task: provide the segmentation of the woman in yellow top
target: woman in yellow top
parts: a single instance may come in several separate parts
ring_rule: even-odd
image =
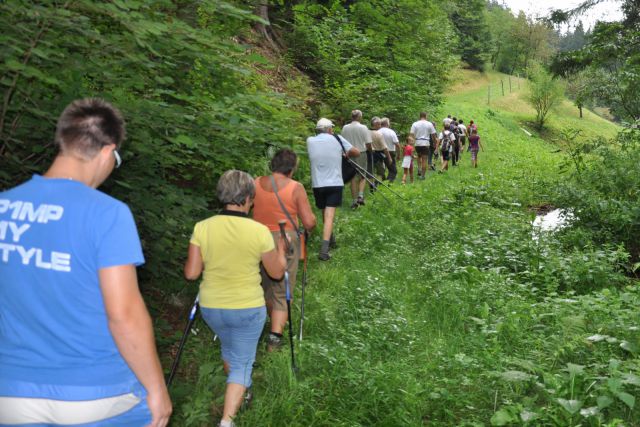
[[[259,266],[261,262],[271,277],[282,277],[286,266],[284,241],[280,238],[277,249],[267,227],[247,217],[255,195],[255,186],[252,176],[242,171],[230,170],[223,174],[217,183],[217,197],[224,206],[222,213],[196,223],[190,242],[188,256],[184,270],[186,279],[195,280],[203,273],[203,279],[200,285],[200,304],[203,318],[220,339],[223,362],[228,375],[225,396],[223,417],[220,426],[224,427],[233,425],[232,419],[240,407],[245,389],[251,386],[251,375],[258,341],[266,319],[266,311]]]

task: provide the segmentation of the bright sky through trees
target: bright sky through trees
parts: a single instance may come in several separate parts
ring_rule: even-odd
[[[528,15],[539,16],[543,16],[548,14],[550,10],[557,9],[569,10],[579,5],[584,0],[504,0],[505,4],[514,11],[515,14],[522,10]],[[597,20],[612,21],[622,19],[622,13],[620,9],[620,2],[615,0],[608,0],[591,9],[584,16],[580,17],[586,28],[592,27]]]

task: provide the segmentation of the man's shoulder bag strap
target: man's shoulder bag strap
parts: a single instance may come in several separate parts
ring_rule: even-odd
[[[333,135],[339,143],[343,152],[346,157],[347,155],[347,154],[343,144],[339,136],[340,135],[334,134]]]

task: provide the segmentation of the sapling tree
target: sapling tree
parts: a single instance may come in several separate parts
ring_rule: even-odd
[[[560,81],[552,76],[541,67],[534,67],[530,73],[529,78],[529,84],[530,90],[528,96],[528,102],[533,106],[536,111],[536,125],[541,129],[544,125],[547,116],[551,109],[560,103],[564,95],[564,89]]]

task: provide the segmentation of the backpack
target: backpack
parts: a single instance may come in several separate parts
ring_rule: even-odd
[[[442,136],[443,136],[441,145],[440,150],[443,152],[448,152],[450,148],[451,142],[450,138],[451,132],[449,131],[443,131]]]

